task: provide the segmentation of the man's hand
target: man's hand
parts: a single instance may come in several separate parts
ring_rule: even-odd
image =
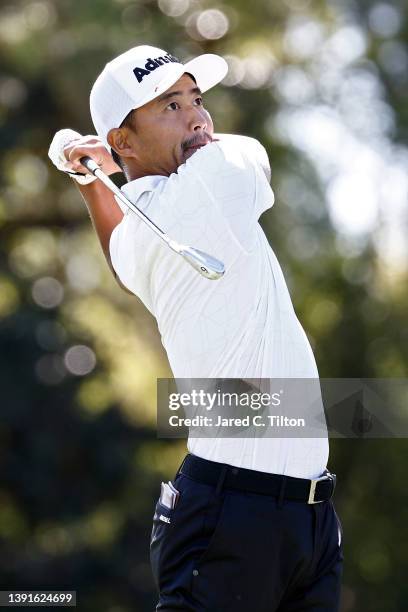
[[[59,170],[69,174],[79,184],[86,185],[96,180],[95,176],[89,173],[87,169],[79,163],[79,159],[84,156],[89,156],[101,167],[106,174],[111,174],[122,171],[114,161],[110,153],[106,148],[98,136],[91,135],[83,136],[74,130],[66,128],[58,131],[54,136],[48,151],[48,155],[52,162]]]
[[[127,293],[131,293],[120,281],[111,263],[109,248],[109,242],[113,229],[119,224],[123,217],[123,213],[110,190],[84,167],[79,163],[79,159],[84,156],[89,156],[101,167],[106,174],[112,174],[121,170],[99,138],[93,135],[83,136],[70,129],[64,129],[56,133],[50,146],[48,154],[54,165],[63,172],[81,172],[87,176],[69,175],[76,180],[76,185],[85,201],[95,229],[108,264],[117,282]]]
[[[84,174],[89,172],[79,161],[81,157],[88,156],[98,164],[105,174],[110,175],[122,171],[120,167],[115,163],[111,155],[98,136],[90,135],[81,137],[65,146],[63,150],[64,155],[67,161],[67,169]]]

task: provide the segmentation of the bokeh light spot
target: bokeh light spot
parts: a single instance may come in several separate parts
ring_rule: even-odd
[[[44,277],[35,281],[32,288],[32,296],[35,302],[40,306],[47,309],[55,308],[63,301],[64,291],[61,283],[52,277]]]
[[[31,2],[27,4],[24,10],[24,14],[27,25],[31,30],[40,30],[55,23],[56,19],[56,11],[51,3],[43,1],[38,1],[36,2]]]
[[[27,89],[23,81],[14,77],[6,77],[0,79],[0,104],[5,106],[9,108],[16,108],[20,106],[25,100],[27,95]]]
[[[229,21],[226,15],[221,10],[215,9],[209,9],[200,13],[197,19],[196,26],[199,34],[206,39],[214,40],[222,38],[227,32],[229,28]]]
[[[367,42],[366,37],[362,29],[353,25],[348,25],[338,29],[325,45],[326,49],[333,59],[342,64],[348,64],[358,59],[365,53],[367,46]]]
[[[275,58],[271,53],[262,52],[255,54],[255,53],[248,56],[243,60],[244,68],[245,72],[240,84],[243,88],[250,89],[257,89],[266,86],[270,81],[272,69],[275,63]]]
[[[378,3],[372,7],[369,13],[369,26],[373,33],[383,38],[388,38],[396,35],[400,28],[402,20],[401,19],[401,14],[398,8],[387,3]]]
[[[27,154],[20,157],[15,164],[13,171],[13,175],[14,183],[22,190],[28,194],[32,195],[36,195],[42,192],[47,183],[48,177],[48,169],[44,162],[39,157],[29,154]]]
[[[100,268],[96,259],[86,254],[77,254],[70,257],[66,266],[69,282],[72,287],[79,292],[85,293],[94,289],[99,285],[101,278]]]
[[[7,44],[17,44],[23,42],[27,36],[28,33],[26,21],[24,14],[15,7],[10,5],[1,10],[0,17],[0,39]]]
[[[224,58],[228,64],[228,72],[222,83],[227,86],[234,86],[239,84],[242,80],[245,74],[245,67],[243,61],[238,57],[234,55],[225,55]]]
[[[362,233],[371,231],[375,228],[377,219],[377,194],[373,183],[369,176],[366,176],[362,173],[354,173],[350,172],[336,177],[330,184],[327,192],[329,204],[330,216],[336,228],[347,233]]]
[[[158,5],[161,11],[168,16],[172,17],[176,17],[180,16],[186,12],[190,4],[189,0],[159,0]]]
[[[288,27],[284,37],[284,46],[286,51],[291,55],[300,59],[305,59],[310,57],[318,51],[324,39],[324,31],[323,26],[319,22],[304,18],[297,17],[289,20]]]
[[[34,228],[16,233],[14,238],[16,245],[12,247],[9,256],[9,260],[10,266],[17,275],[22,277],[27,278],[43,275],[44,276],[48,275],[54,271],[56,267],[57,249],[55,238],[52,232],[46,229]]]
[[[83,376],[90,373],[95,368],[96,362],[96,357],[93,351],[88,347],[84,345],[76,345],[69,348],[65,353],[64,360],[65,365],[68,371],[77,376]]]
[[[274,76],[274,80],[275,86],[282,100],[294,105],[302,105],[311,100],[315,92],[314,86],[312,81],[305,71],[298,67],[294,66],[286,66],[277,70]]]

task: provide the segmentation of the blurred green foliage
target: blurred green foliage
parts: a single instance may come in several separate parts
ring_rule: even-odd
[[[160,0],[129,1],[17,0],[0,4],[0,236],[0,363],[1,385],[0,578],[2,589],[76,588],[81,612],[152,611],[156,600],[147,556],[152,514],[161,478],[171,478],[185,451],[185,442],[155,440],[156,378],[171,375],[155,322],[137,299],[122,292],[112,280],[80,197],[68,178],[51,167],[46,152],[55,130],[69,126],[83,133],[93,133],[87,97],[94,80],[108,59],[139,43],[158,45],[185,59],[205,51],[226,55],[231,67],[229,78],[205,97],[218,131],[254,135],[268,148],[277,203],[261,220],[285,273],[297,312],[312,342],[322,377],[407,377],[408,362],[407,171],[408,95],[407,4],[394,2],[301,0],[282,1]],[[332,440],[330,466],[339,476],[336,504],[344,526],[345,566],[342,612],[403,612],[408,598],[406,553],[402,543],[407,535],[406,440]]]

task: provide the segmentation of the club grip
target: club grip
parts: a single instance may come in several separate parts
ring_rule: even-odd
[[[79,159],[80,163],[84,166],[93,174],[95,174],[95,170],[101,169],[100,168],[96,162],[88,156],[85,156]]]

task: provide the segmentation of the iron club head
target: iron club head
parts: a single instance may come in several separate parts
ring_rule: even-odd
[[[224,275],[225,269],[224,264],[214,257],[206,253],[192,247],[185,246],[181,246],[181,250],[178,251],[181,256],[196,270],[207,279],[216,280],[220,278]]]

